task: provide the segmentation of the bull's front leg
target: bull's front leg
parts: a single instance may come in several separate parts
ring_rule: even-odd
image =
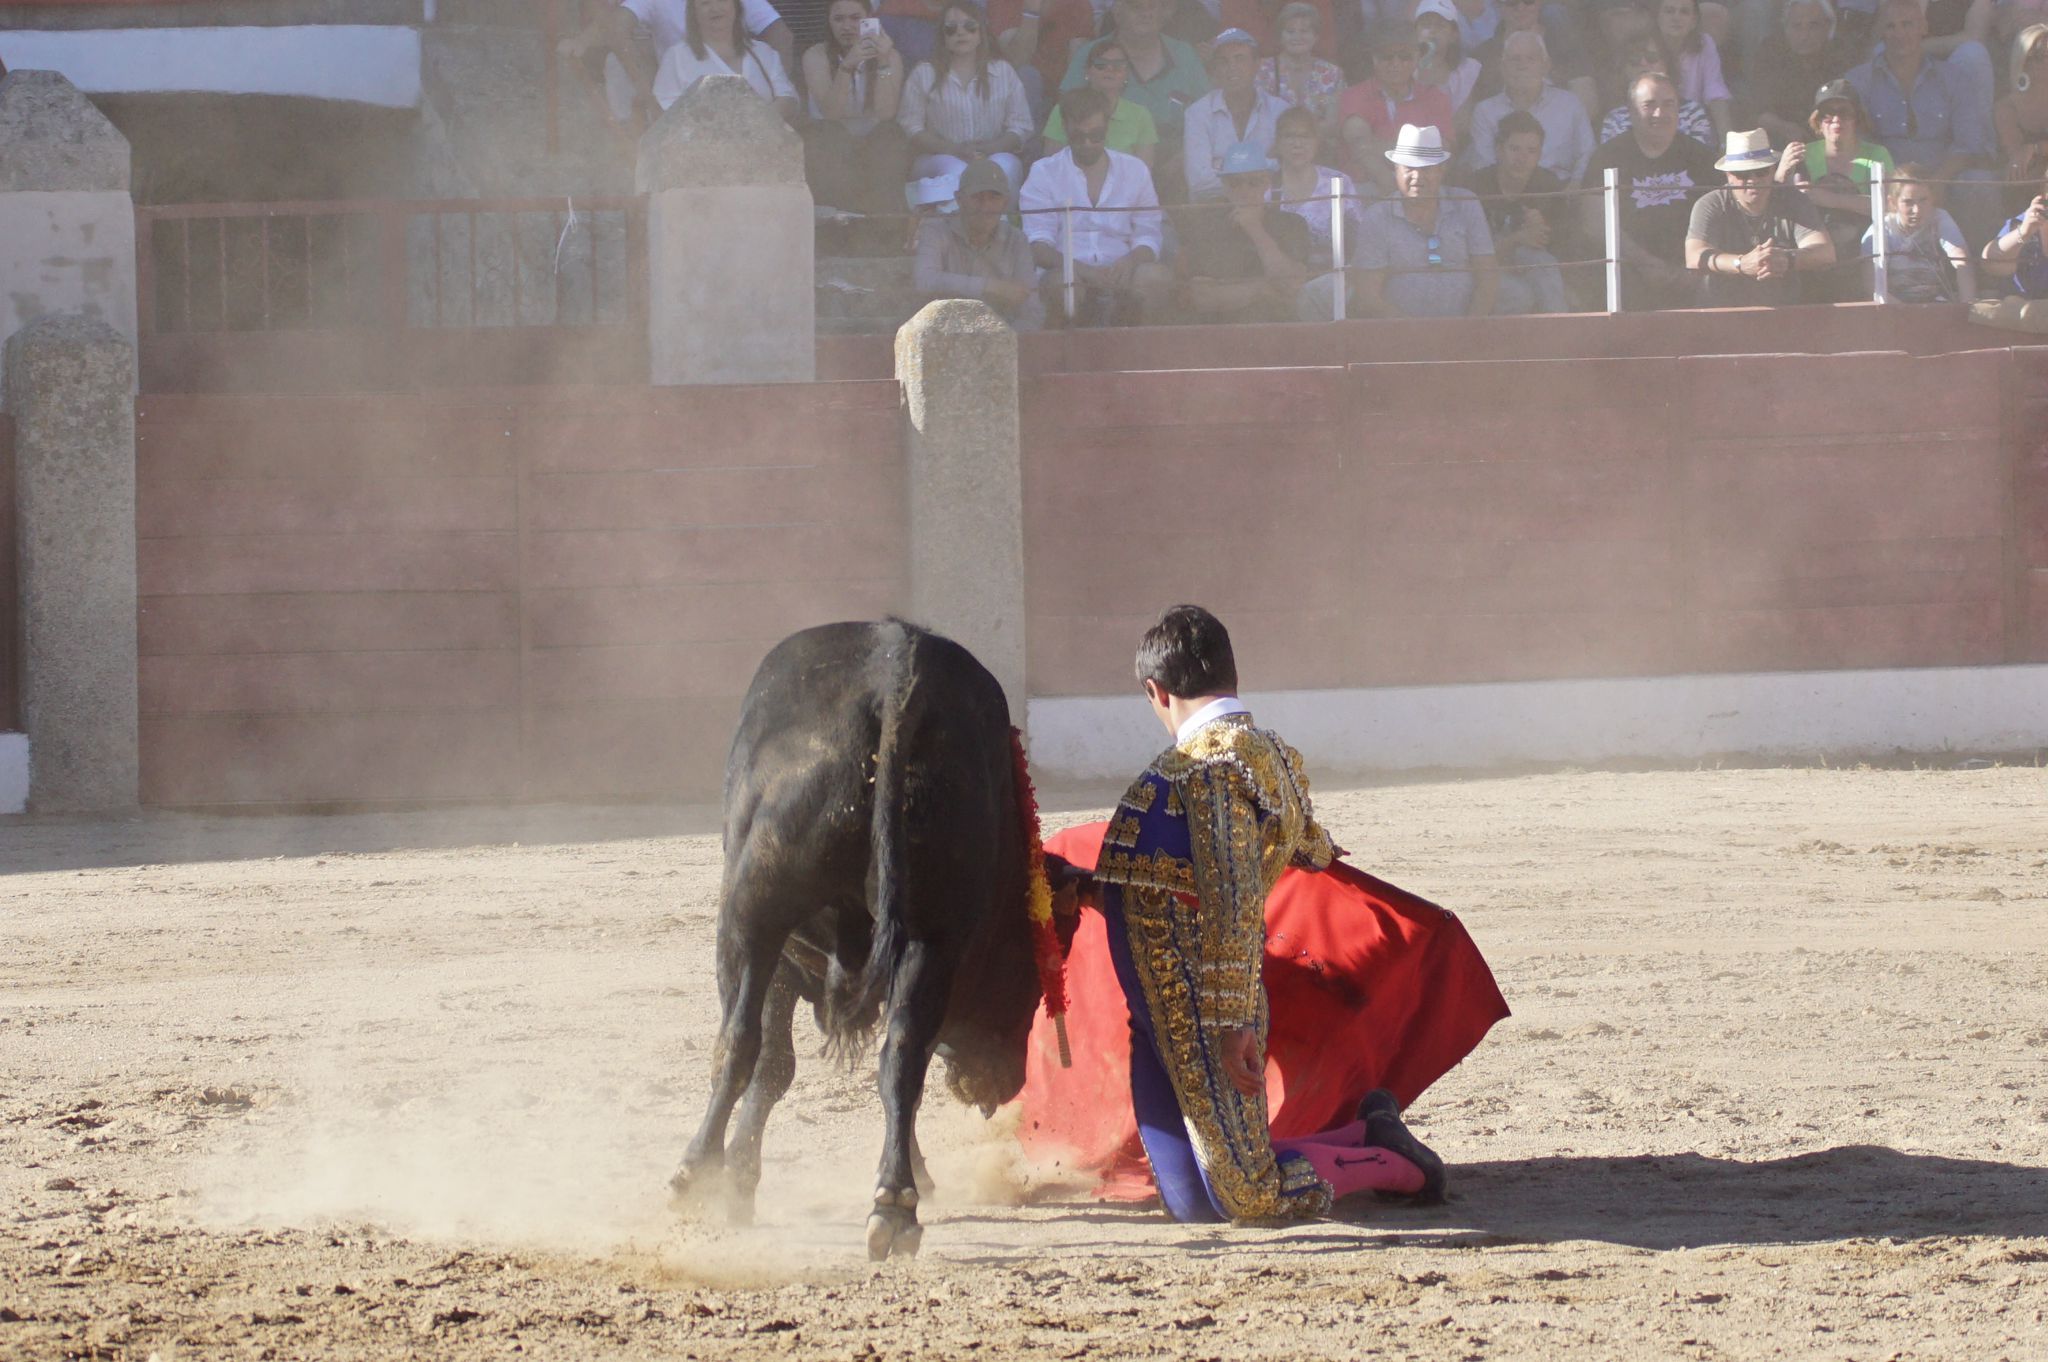
[[[944,1015],[947,982],[929,944],[914,941],[906,948],[893,983],[887,1030],[880,1059],[879,1086],[885,1112],[885,1135],[872,1211],[867,1221],[867,1246],[870,1259],[882,1260],[893,1253],[914,1256],[921,1245],[922,1227],[917,1218],[919,1195],[915,1181],[915,1123],[931,1056]]]
[[[795,1076],[796,1059],[793,1041],[793,1016],[799,997],[795,968],[785,958],[776,971],[764,1006],[762,1048],[737,1116],[727,1151],[731,1219],[736,1223],[751,1223],[760,1174],[764,1129],[775,1104],[786,1094]]]
[[[672,1204],[687,1213],[728,1193],[725,1171],[726,1132],[734,1108],[751,1083],[762,1046],[764,1004],[780,960],[783,937],[765,933],[752,939],[722,939],[719,944],[718,977],[723,1013],[713,1059],[714,1076],[711,1096],[701,1125],[685,1151],[681,1166],[669,1182]]]

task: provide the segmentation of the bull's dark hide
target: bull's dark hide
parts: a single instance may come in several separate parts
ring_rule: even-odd
[[[790,1020],[798,996],[811,1002],[833,1048],[856,1052],[880,1030],[880,1091],[887,1127],[868,1239],[872,1256],[917,1250],[914,1122],[932,1053],[943,1047],[955,1094],[989,1111],[1021,1089],[1030,1019],[1038,998],[1026,909],[1026,844],[1010,746],[1010,719],[1001,686],[964,647],[908,623],[889,621],[825,625],[792,635],[768,654],[748,690],[725,778],[725,868],[715,946],[721,1018],[710,1107],[672,1185],[694,1199],[718,1185],[736,1215],[747,1215],[758,1180],[761,1128],[794,1074]],[[745,1097],[728,1150],[727,1121]]]

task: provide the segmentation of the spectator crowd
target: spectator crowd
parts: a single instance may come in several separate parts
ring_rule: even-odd
[[[1351,316],[1424,317],[1550,312],[1605,307],[1605,175],[1617,176],[1622,304],[1629,309],[1838,301],[1870,296],[1880,259],[1893,302],[1968,302],[1982,295],[2048,296],[2048,0],[987,0],[684,0],[585,0],[587,25],[561,45],[623,128],[642,127],[707,74],[737,74],[803,137],[807,176],[822,216],[868,225],[871,250],[914,250],[917,285],[933,296],[980,296],[1021,326],[1177,320],[1327,320],[1342,290]],[[1872,180],[1882,175],[1884,205],[1873,221]]]

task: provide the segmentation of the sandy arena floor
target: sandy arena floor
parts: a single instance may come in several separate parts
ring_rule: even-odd
[[[2048,1358],[2048,772],[2004,768],[1564,774],[1330,791],[1320,808],[1362,864],[1461,911],[1517,1013],[1410,1112],[1415,1128],[1454,1163],[1452,1204],[1430,1210],[1370,1205],[1345,1222],[1282,1230],[1194,1229],[1052,1187],[1025,1201],[1008,1143],[935,1089],[923,1124],[940,1185],[920,1260],[870,1267],[859,1250],[880,1125],[868,1078],[809,1058],[770,1131],[760,1226],[742,1231],[674,1223],[661,1186],[699,1114],[714,1007],[709,962],[718,851],[708,810],[519,810],[291,819],[0,822],[0,1357],[892,1357],[1509,1358]],[[1062,802],[1063,822],[1100,812],[1097,791]]]

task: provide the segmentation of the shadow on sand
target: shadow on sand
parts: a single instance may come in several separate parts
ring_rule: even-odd
[[[1877,1146],[1846,1146],[1760,1162],[1686,1154],[1610,1158],[1562,1156],[1453,1166],[1450,1203],[1432,1208],[1366,1200],[1341,1204],[1337,1219],[1257,1241],[1258,1252],[1337,1253],[1382,1246],[1392,1239],[1449,1247],[1587,1240],[1657,1250],[1719,1245],[1785,1245],[1853,1239],[1952,1236],[2034,1237],[2048,1233],[2048,1168],[1908,1153]],[[1199,1254],[1243,1251],[1246,1241],[1208,1229],[1190,1236],[1165,1223],[1158,1210],[1075,1203],[1058,1221],[1126,1225],[1153,1221],[1179,1240],[1157,1246]],[[969,1214],[949,1217],[955,1222],[995,1221],[998,1217]],[[1087,1249],[1091,1244],[1062,1241],[1062,1248]],[[1106,1251],[1120,1246],[1105,1239],[1094,1245]]]
[[[1466,1165],[1454,1171],[1456,1200],[1444,1207],[1405,1213],[1449,1230],[1534,1243],[1583,1237],[1656,1250],[1712,1244],[1791,1244],[1845,1239],[1947,1235],[2034,1236],[2048,1228],[2048,1168],[1907,1152],[1858,1144],[1757,1162],[1690,1154],[1608,1158],[1558,1157]]]

